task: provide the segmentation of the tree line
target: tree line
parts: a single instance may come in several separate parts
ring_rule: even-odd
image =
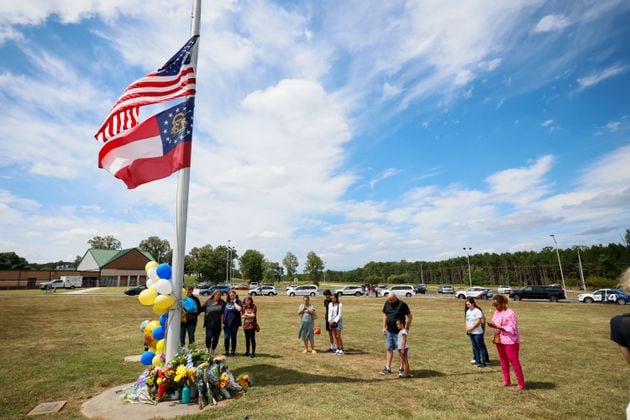
[[[293,253],[288,252],[280,263],[266,258],[260,251],[248,249],[240,257],[234,247],[206,245],[192,248],[185,258],[184,273],[195,277],[200,281],[219,283],[229,278],[239,278],[249,281],[307,281],[317,284],[321,281],[360,284],[390,284],[413,283],[440,284],[467,284],[470,278],[475,285],[492,285],[505,284],[514,286],[523,285],[561,283],[563,274],[566,286],[582,286],[582,275],[585,285],[591,287],[606,287],[616,285],[616,280],[624,270],[630,267],[630,229],[626,229],[624,244],[611,243],[607,245],[582,246],[556,250],[552,247],[546,247],[539,251],[523,251],[511,253],[483,253],[457,257],[440,261],[427,261],[369,262],[362,267],[347,271],[325,270],[324,261],[313,251],[308,252],[302,273],[298,273],[299,261]],[[0,257],[0,269],[54,270],[63,265],[77,266],[83,257],[79,256],[71,263],[61,261],[45,264],[31,264],[14,252],[1,252]],[[152,256],[158,262],[171,262],[172,250],[168,241],[155,236],[151,236],[139,243],[138,248]],[[92,249],[122,249],[121,242],[112,236],[96,236],[87,242]],[[562,269],[561,275],[558,253]]]

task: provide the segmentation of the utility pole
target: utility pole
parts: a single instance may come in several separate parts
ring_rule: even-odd
[[[556,239],[554,234],[549,235],[551,236],[554,242],[560,271],[562,282],[562,286],[566,296],[566,289],[564,277],[561,262],[560,256],[558,248]]]
[[[469,287],[473,287],[472,286],[471,269],[469,257],[469,251],[473,248],[467,247],[469,248],[464,247],[463,250],[465,250],[467,254],[468,271],[469,283]]]
[[[580,276],[583,290],[586,291],[585,282],[582,265],[580,253],[580,246],[577,246],[576,249],[577,249],[577,253],[579,266]]]

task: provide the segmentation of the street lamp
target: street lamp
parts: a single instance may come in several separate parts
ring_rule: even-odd
[[[582,282],[583,290],[586,291],[585,282],[584,277],[583,270],[580,253],[580,246],[577,246],[576,249],[577,249],[577,253],[579,266],[581,282]]]
[[[469,248],[465,247],[462,249],[465,250],[467,254],[468,271],[469,283],[469,287],[473,287],[472,286],[471,270],[469,256],[469,251],[473,248],[467,247]]]
[[[230,284],[230,240],[228,240],[228,243],[226,255],[226,284]]]
[[[566,290],[564,277],[562,269],[561,261],[559,252],[556,239],[554,234],[549,235],[551,236],[554,242],[560,271],[562,282],[562,286],[566,296]]]

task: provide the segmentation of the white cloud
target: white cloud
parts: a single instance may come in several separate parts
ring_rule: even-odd
[[[607,129],[612,132],[618,132],[620,128],[620,124],[622,124],[618,121],[612,121],[614,122],[609,122],[606,126]]]
[[[370,180],[369,184],[371,189],[373,189],[376,185],[378,183],[386,179],[394,176],[398,174],[399,172],[400,171],[394,168],[389,168],[385,170],[380,174],[374,178]]]
[[[607,79],[624,73],[630,68],[629,66],[625,66],[615,65],[602,70],[596,73],[577,79],[580,88],[588,88],[594,86]]]
[[[562,30],[571,24],[571,21],[567,17],[558,15],[546,15],[539,21],[534,29],[534,32],[538,33]]]
[[[553,126],[554,122],[553,120],[549,119],[547,120],[545,120],[541,125],[542,127],[546,127]]]

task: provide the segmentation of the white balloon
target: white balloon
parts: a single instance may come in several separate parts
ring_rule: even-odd
[[[146,281],[146,287],[149,288],[156,282],[153,279],[149,278]]]
[[[157,268],[153,267],[147,271],[147,274],[149,278],[157,282],[159,280],[159,276],[157,274],[156,269]]]
[[[155,288],[157,292],[164,295],[167,295],[171,294],[172,290],[172,285],[169,281],[164,279],[159,279],[155,284]]]

